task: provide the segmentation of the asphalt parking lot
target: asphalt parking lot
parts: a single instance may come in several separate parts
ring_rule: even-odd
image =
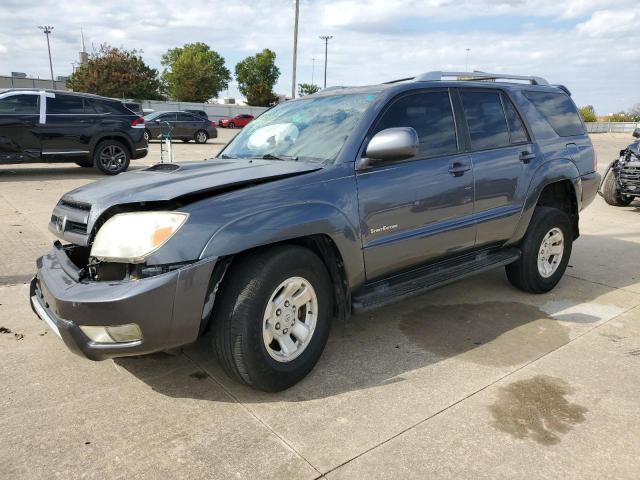
[[[575,244],[567,273],[554,292],[536,297],[511,288],[501,268],[429,293],[335,325],[324,354],[314,371],[298,385],[280,394],[257,393],[228,379],[211,357],[207,337],[176,355],[162,354],[94,363],[71,354],[29,309],[27,281],[33,276],[35,258],[46,251],[54,238],[46,228],[53,206],[64,192],[103,176],[73,165],[0,166],[0,479],[96,478],[259,478],[290,479],[433,478],[506,478],[637,479],[640,461],[640,202],[624,208],[609,207],[599,196],[581,216],[581,237]],[[203,146],[192,143],[176,145],[176,160],[197,160],[213,156],[237,131],[220,130],[220,138]],[[631,135],[605,134],[593,136],[601,171],[631,139]],[[158,159],[158,144],[152,144],[151,156],[132,163],[137,169]]]

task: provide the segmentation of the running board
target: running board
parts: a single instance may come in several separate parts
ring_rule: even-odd
[[[353,296],[352,305],[353,314],[380,307],[439,287],[475,274],[512,263],[520,258],[521,252],[518,248],[513,247],[498,250],[477,252],[442,261],[385,279],[366,284]]]

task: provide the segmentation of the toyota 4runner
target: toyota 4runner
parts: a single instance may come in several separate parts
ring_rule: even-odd
[[[60,238],[49,253],[38,259],[30,295],[33,309],[72,351],[94,360],[149,353],[189,344],[209,330],[213,351],[228,374],[260,390],[279,391],[297,383],[314,367],[325,345],[333,318],[342,318],[417,294],[467,276],[503,265],[512,285],[530,293],[544,293],[555,287],[566,269],[578,231],[580,211],[592,201],[600,184],[593,147],[567,89],[536,77],[457,72],[434,72],[370,87],[332,88],[271,108],[241,131],[214,160],[177,164],[161,164],[81,187],[63,196],[55,208],[48,228]]]

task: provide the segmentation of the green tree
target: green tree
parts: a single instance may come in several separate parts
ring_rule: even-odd
[[[235,74],[240,92],[245,96],[249,105],[258,106],[272,106],[279,98],[274,94],[273,89],[280,75],[280,71],[275,64],[276,53],[268,49],[262,51],[254,56],[247,57],[236,65],[235,70]]]
[[[579,108],[579,112],[584,122],[596,122],[597,120],[597,116],[594,108],[592,105],[588,105]]]
[[[199,42],[168,50],[161,58],[161,62],[165,69],[162,75],[165,90],[171,98],[180,101],[205,102],[212,98],[217,96],[219,92],[227,88],[231,76],[230,71],[226,68],[224,58],[206,44]]]
[[[633,106],[629,112],[630,117],[632,118],[632,121],[636,122],[640,122],[640,103],[638,103]]]
[[[137,50],[118,49],[107,44],[102,44],[97,52],[89,58],[88,63],[77,68],[67,81],[67,86],[74,91],[91,93],[109,97],[122,98],[131,98],[139,100],[161,99],[159,91],[160,83],[157,70],[151,68],[145,64]]]
[[[298,92],[299,96],[303,96],[313,94],[319,91],[320,89],[321,88],[317,85],[308,83],[302,83],[298,84]]]
[[[605,121],[610,122],[632,122],[633,118],[630,114],[623,111],[621,111],[607,116]]]

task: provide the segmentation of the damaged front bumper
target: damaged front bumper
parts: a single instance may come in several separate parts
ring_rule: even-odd
[[[169,272],[138,280],[98,281],[83,279],[80,268],[72,262],[63,246],[57,241],[52,250],[37,260],[37,273],[31,283],[30,296],[33,310],[63,341],[70,350],[91,360],[100,360],[116,357],[145,354],[181,346],[195,341],[200,331],[204,305],[209,283],[216,260],[212,258],[199,261]],[[117,343],[102,343],[91,340],[82,330],[81,326],[112,327],[135,324],[140,328],[142,339]]]

